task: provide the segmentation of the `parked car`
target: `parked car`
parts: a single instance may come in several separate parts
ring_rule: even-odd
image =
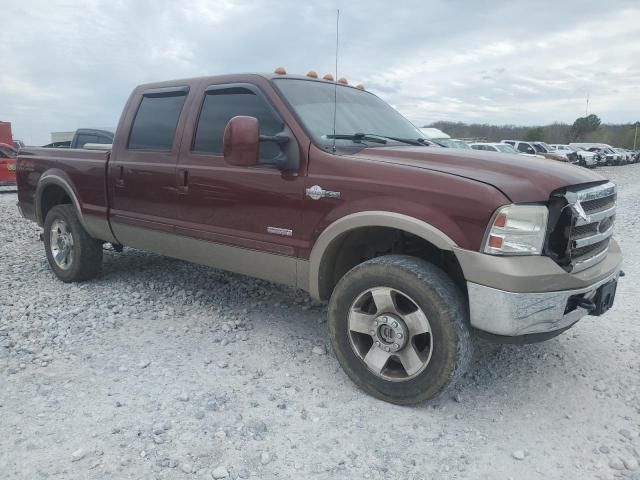
[[[431,141],[443,147],[448,148],[470,149],[471,147],[465,141],[457,139],[449,138],[443,138],[439,139],[431,139]]]
[[[500,153],[517,153],[517,151],[507,144],[494,143],[486,142],[475,142],[470,144],[471,148],[475,150],[479,150],[495,152]]]
[[[546,158],[559,161],[564,161],[573,164],[578,164],[578,160],[576,152],[567,153],[561,152],[563,153],[554,152],[550,146],[544,142],[531,142],[531,143],[538,153],[544,155]]]
[[[43,144],[43,148],[70,148],[71,144],[71,141],[56,141],[58,142],[54,142],[44,145]]]
[[[600,143],[571,143],[568,145],[574,148],[581,147],[586,149],[592,152],[598,153],[606,159],[606,165],[620,165],[623,157],[610,146],[606,144]]]
[[[113,143],[114,131],[102,129],[81,128],[76,130],[70,144],[70,148],[83,148],[87,143],[92,144],[106,144],[108,145]]]
[[[442,131],[436,128],[428,127],[423,127],[419,129],[422,133],[426,139],[427,139],[432,143],[439,146],[447,148],[451,148],[470,149],[470,147],[467,143],[462,140],[454,139]]]
[[[43,146],[46,148],[70,148],[74,149],[83,148],[87,144],[103,144],[108,145],[112,144],[114,136],[114,131],[103,129],[81,128],[75,131],[70,141],[68,140],[56,141]]]
[[[16,164],[17,150],[11,145],[3,143],[0,143],[0,186],[12,186],[16,184]]]
[[[566,155],[567,157],[574,156],[577,160],[577,164],[584,167],[593,168],[597,167],[600,156],[598,153],[589,151],[585,149],[573,148],[568,145],[560,144],[553,144],[549,146],[557,153]]]
[[[472,335],[481,334],[498,342],[531,342],[552,338],[586,315],[601,315],[613,305],[622,256],[612,235],[616,209],[616,186],[594,172],[564,164],[470,150],[426,147],[422,133],[390,106],[366,90],[311,77],[286,75],[279,68],[274,75],[242,74],[153,83],[137,87],[128,100],[117,129],[111,151],[28,148],[18,155],[18,206],[23,216],[43,226],[44,251],[53,273],[63,282],[85,281],[99,274],[104,243],[128,246],[301,288],[319,300],[328,300],[328,332],[337,360],[350,378],[366,392],[387,401],[405,405],[432,398],[461,377],[472,357]]]
[[[535,148],[531,142],[518,141],[514,140],[503,140],[499,143],[504,143],[512,146],[518,153],[535,157],[548,159],[550,157],[541,153]],[[555,156],[554,160],[566,161],[563,157]]]
[[[629,153],[627,150],[620,148],[614,148],[613,150],[618,153],[621,157],[622,163],[626,164],[631,163],[633,162],[633,158]]]
[[[471,144],[470,145],[472,149],[477,150],[490,151],[500,153],[520,154],[521,153],[514,149],[511,145],[504,143],[477,142],[476,142]]]

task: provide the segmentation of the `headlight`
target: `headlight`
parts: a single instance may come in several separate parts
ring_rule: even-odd
[[[483,246],[483,252],[495,255],[541,255],[544,243],[548,216],[548,210],[546,206],[532,205],[509,205],[500,208],[493,217],[492,222],[489,226]]]

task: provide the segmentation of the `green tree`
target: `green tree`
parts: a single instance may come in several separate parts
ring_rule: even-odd
[[[591,114],[584,117],[580,117],[576,119],[571,129],[571,136],[574,141],[579,139],[585,136],[598,130],[601,124],[601,120],[596,114]]]
[[[525,140],[528,141],[544,141],[545,133],[543,128],[541,127],[535,127],[528,130],[525,136]]]

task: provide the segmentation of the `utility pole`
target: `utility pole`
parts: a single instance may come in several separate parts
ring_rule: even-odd
[[[640,121],[635,123],[635,127],[634,144],[633,149],[635,152],[636,148],[636,145],[638,133],[638,128],[640,124]]]
[[[585,111],[585,118],[588,114],[589,98],[589,92],[587,92],[586,102]]]

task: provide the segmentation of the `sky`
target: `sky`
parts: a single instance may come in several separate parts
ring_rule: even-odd
[[[13,123],[14,136],[33,146],[50,142],[50,131],[64,131],[84,127],[115,127],[129,92],[139,83],[224,73],[269,72],[282,65],[291,73],[305,73],[312,68],[322,74],[335,70],[336,9],[340,8],[339,74],[379,95],[418,126],[441,120],[499,124],[536,125],[558,122],[570,123],[584,114],[588,95],[588,112],[598,114],[604,122],[621,123],[640,121],[640,0],[504,0],[402,0],[391,1],[359,0],[262,0],[245,2],[225,0],[2,0],[0,38],[0,120]]]

